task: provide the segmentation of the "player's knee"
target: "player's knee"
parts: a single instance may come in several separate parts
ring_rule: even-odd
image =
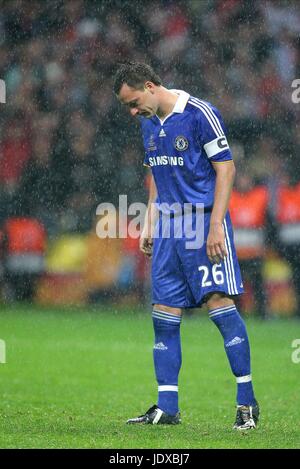
[[[224,293],[220,292],[213,292],[206,297],[206,302],[209,309],[212,310],[218,308],[226,307],[229,306],[234,305],[234,301]]]
[[[169,313],[180,316],[182,315],[182,311],[181,308],[176,308],[163,305],[159,304],[154,304],[153,308],[154,310],[156,309]]]

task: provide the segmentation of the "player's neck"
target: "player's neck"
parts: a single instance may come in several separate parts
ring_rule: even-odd
[[[157,111],[157,116],[161,119],[163,119],[173,112],[173,110],[176,102],[177,102],[178,97],[179,96],[162,86],[159,91],[160,96],[159,97],[160,105]]]

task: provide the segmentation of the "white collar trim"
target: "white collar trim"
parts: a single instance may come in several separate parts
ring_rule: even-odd
[[[187,92],[186,92],[182,90],[172,89],[168,91],[170,91],[178,95],[178,98],[176,102],[172,112],[175,113],[183,113],[190,96]]]

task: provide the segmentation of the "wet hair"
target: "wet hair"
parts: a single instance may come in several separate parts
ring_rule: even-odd
[[[133,88],[138,90],[142,90],[146,81],[150,81],[156,85],[161,87],[162,83],[161,78],[155,73],[151,66],[144,63],[136,62],[127,62],[121,64],[115,73],[113,89],[115,94],[118,95],[121,89],[122,85],[126,83],[129,86]]]

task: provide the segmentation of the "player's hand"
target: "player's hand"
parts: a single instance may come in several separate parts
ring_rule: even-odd
[[[210,226],[210,228],[207,240],[207,254],[209,259],[212,264],[219,264],[227,255],[227,251],[225,243],[225,235],[223,226],[221,223],[217,223]]]
[[[141,234],[140,240],[140,244],[139,242],[140,249],[147,257],[151,258],[152,254],[153,244],[153,239],[150,237],[146,237],[142,235]]]

